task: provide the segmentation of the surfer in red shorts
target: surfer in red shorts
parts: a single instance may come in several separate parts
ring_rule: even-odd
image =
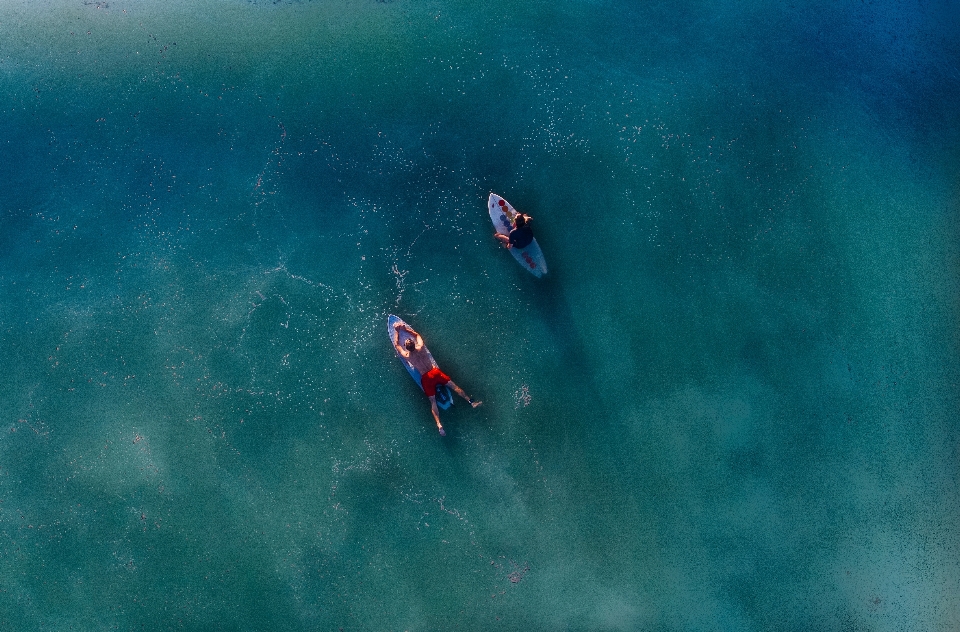
[[[445,436],[445,432],[441,425],[438,407],[436,401],[436,388],[441,385],[446,385],[463,398],[474,408],[480,406],[482,402],[474,400],[468,395],[434,364],[433,358],[425,348],[423,340],[419,333],[403,323],[395,323],[394,328],[394,345],[398,353],[404,358],[408,360],[421,376],[421,386],[431,402],[431,410],[440,434]],[[407,331],[410,335],[401,346],[400,341],[400,329]]]

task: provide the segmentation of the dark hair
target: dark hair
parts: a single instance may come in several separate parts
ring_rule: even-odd
[[[521,213],[517,213],[515,219],[515,223],[517,227],[522,226],[526,224],[527,220],[525,215]]]
[[[404,343],[404,347],[409,350],[410,350],[414,349],[416,344],[414,339],[412,338],[407,338],[405,342]]]

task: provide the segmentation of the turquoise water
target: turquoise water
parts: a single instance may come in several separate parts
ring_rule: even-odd
[[[960,11],[949,2],[743,3],[313,1],[309,2],[70,2],[0,4],[0,362],[0,630],[955,630],[960,628],[960,348],[960,215]],[[441,366],[485,405],[473,411],[461,402],[442,414],[448,437],[438,437],[426,402],[395,358],[384,333],[389,312],[421,330]],[[495,243],[485,206],[491,190],[531,215],[551,273],[537,281]]]

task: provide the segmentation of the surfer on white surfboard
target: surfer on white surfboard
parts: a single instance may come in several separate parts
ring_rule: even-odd
[[[523,248],[529,245],[534,239],[533,233],[531,225],[532,217],[522,213],[518,212],[513,216],[514,228],[506,235],[499,233],[494,233],[494,237],[503,243],[506,248]]]
[[[517,262],[535,276],[539,278],[547,273],[547,265],[541,249],[534,236],[531,228],[532,218],[528,215],[519,212],[503,198],[491,191],[488,198],[488,211],[494,227],[497,232],[496,239],[506,247]]]
[[[421,335],[403,322],[396,322],[394,326],[393,344],[399,354],[413,366],[421,376],[421,386],[431,403],[431,411],[441,435],[445,436],[445,432],[440,422],[439,412],[436,400],[436,388],[441,385],[446,385],[468,402],[474,408],[480,406],[482,402],[474,400],[469,396],[444,373],[434,365],[432,356],[427,352]],[[407,331],[410,335],[401,346],[400,341],[400,329]]]

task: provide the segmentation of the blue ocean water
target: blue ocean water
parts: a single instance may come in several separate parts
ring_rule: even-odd
[[[960,267],[960,8],[951,2],[763,3],[575,1],[543,3],[320,0],[297,2],[163,2],[51,0],[0,4],[0,411],[0,630],[960,630],[960,464],[958,299]],[[445,438],[438,437],[426,401],[396,359],[384,332],[390,312],[420,329],[441,366],[484,406],[444,411]],[[493,240],[485,199],[494,190],[531,216],[551,273],[538,281]]]

